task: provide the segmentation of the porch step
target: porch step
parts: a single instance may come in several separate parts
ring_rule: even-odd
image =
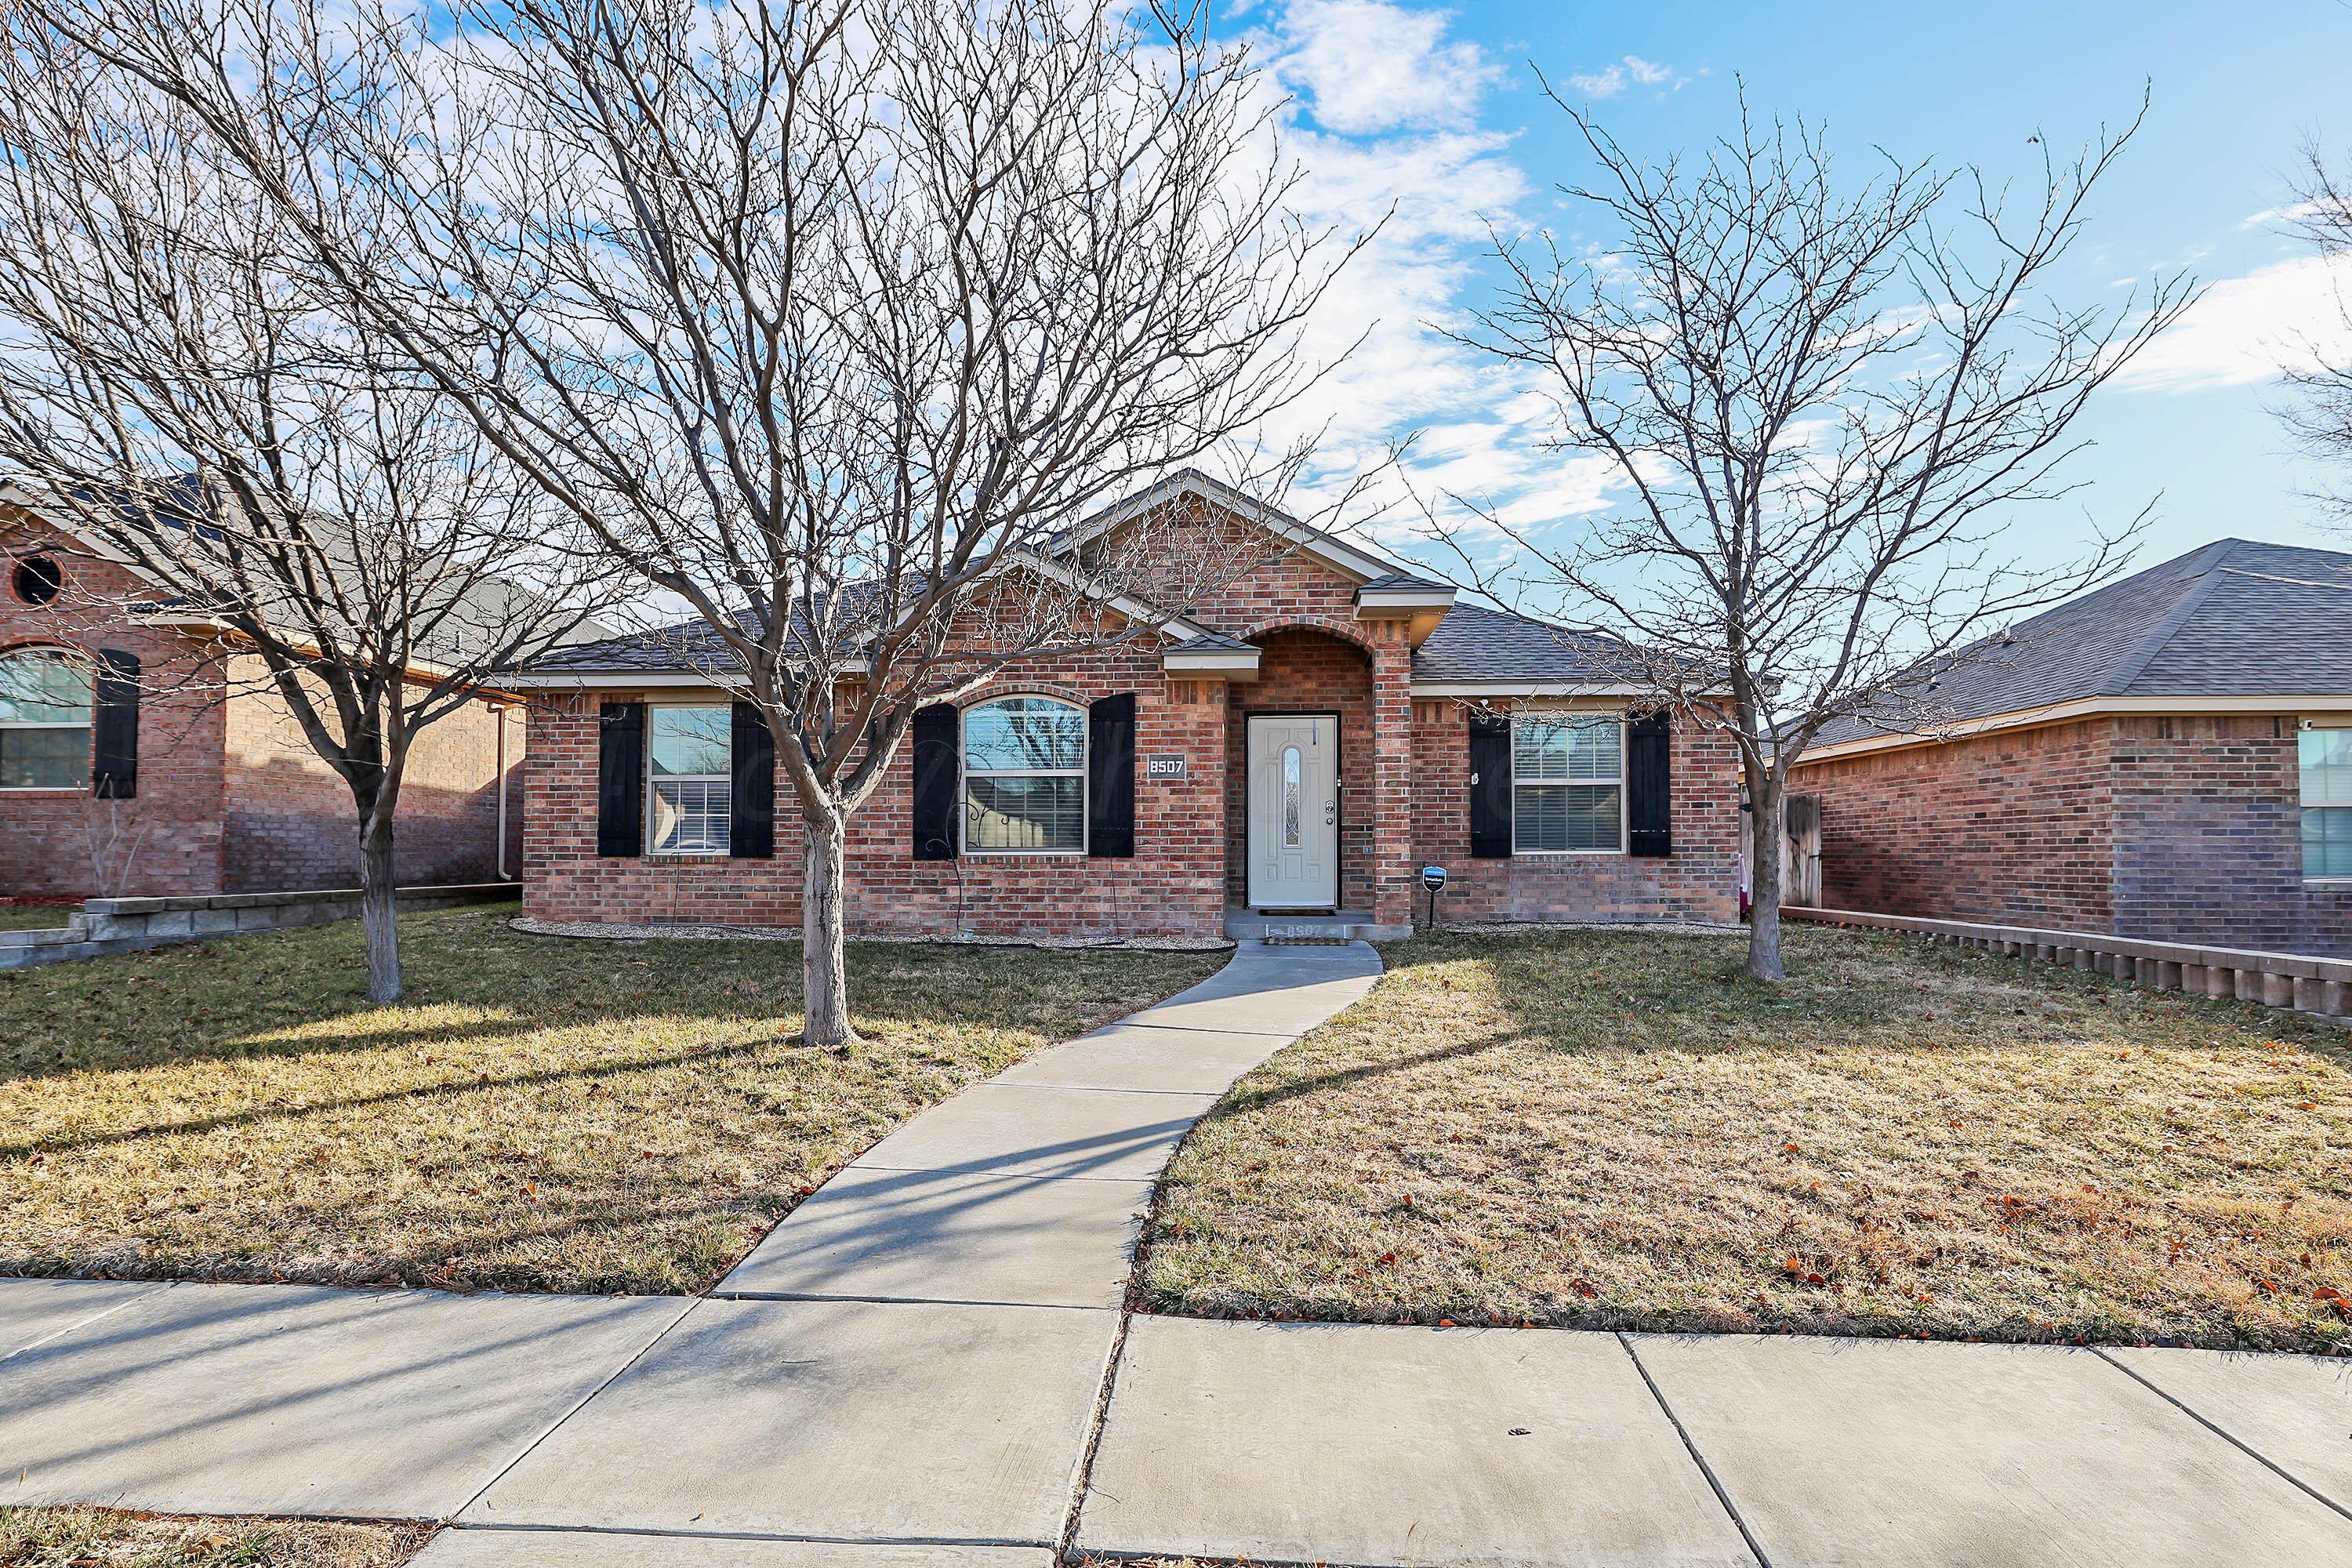
[[[1345,910],[1324,915],[1266,914],[1245,909],[1228,909],[1224,922],[1225,935],[1234,940],[1257,940],[1277,943],[1341,943],[1355,941],[1385,941],[1411,935],[1411,928],[1378,924],[1368,913]]]

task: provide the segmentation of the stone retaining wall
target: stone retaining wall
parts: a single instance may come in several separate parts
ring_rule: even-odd
[[[1855,927],[1911,931],[1937,941],[2074,966],[2151,989],[2251,1001],[2335,1020],[2352,1019],[2352,959],[2164,942],[2093,933],[1846,910],[1787,907],[1781,912],[1788,919]]]
[[[310,925],[358,917],[361,893],[355,888],[309,891],[89,900],[56,930],[0,931],[0,971],[147,949],[212,938]],[[517,883],[482,883],[404,888],[396,894],[403,913],[515,899],[520,890]]]

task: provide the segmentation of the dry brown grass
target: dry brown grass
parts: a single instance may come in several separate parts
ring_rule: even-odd
[[[161,1516],[85,1508],[0,1508],[0,1568],[395,1568],[410,1561],[432,1532],[431,1525]]]
[[[1358,1321],[1533,1323],[1612,1329],[1756,1331],[2341,1349],[2352,1342],[2340,1291],[2352,1296],[2352,1060],[2340,1030],[2251,1005],[2141,993],[2093,975],[1881,935],[1792,931],[1789,983],[1776,988],[1745,979],[1737,941],[1633,933],[1421,939],[1383,950],[1391,971],[1372,995],[1248,1077],[1191,1138],[1165,1182],[1139,1287],[1146,1306],[1170,1312]]]
[[[0,1273],[286,1279],[533,1290],[670,1292],[705,1288],[811,1189],[908,1116],[1027,1054],[1188,985],[1223,962],[1217,953],[996,951],[939,945],[852,944],[852,1005],[868,1043],[841,1054],[800,1047],[798,945],[754,942],[616,942],[525,937],[504,926],[510,906],[411,916],[402,921],[410,997],[389,1008],[364,1004],[354,922],[0,974]]]

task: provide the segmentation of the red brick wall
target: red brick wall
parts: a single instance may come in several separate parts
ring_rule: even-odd
[[[967,855],[953,862],[915,862],[908,840],[911,768],[903,748],[877,795],[852,819],[847,911],[853,929],[873,931],[968,931],[984,934],[1216,934],[1225,903],[1244,899],[1245,718],[1252,712],[1332,711],[1341,715],[1342,901],[1384,923],[1403,924],[1418,908],[1418,866],[1430,858],[1454,867],[1464,890],[1447,908],[1455,918],[1733,918],[1738,910],[1738,791],[1734,752],[1694,734],[1676,742],[1675,857],[1638,862],[1621,856],[1472,867],[1466,856],[1466,735],[1457,705],[1438,703],[1426,738],[1409,700],[1410,653],[1402,625],[1357,621],[1349,579],[1296,552],[1268,561],[1187,606],[1192,619],[1261,645],[1261,678],[1247,683],[1166,681],[1152,645],[1026,659],[991,692],[1039,691],[1084,701],[1121,690],[1138,693],[1138,757],[1182,754],[1190,773],[1181,784],[1139,778],[1135,860]],[[602,700],[643,700],[647,694],[616,689],[535,706],[527,775],[526,908],[539,918],[796,925],[800,915],[801,844],[788,781],[779,773],[777,856],[772,861],[604,858],[595,856],[597,709]],[[1253,548],[1234,522],[1235,549]]]
[[[266,669],[257,656],[234,658],[226,716],[224,785],[226,839],[222,881],[228,891],[296,890],[358,885],[358,824],[350,787],[310,748],[287,704],[265,689]],[[488,702],[473,702],[427,725],[413,740],[394,820],[394,876],[404,885],[488,881],[497,875],[498,721]],[[519,713],[507,720],[506,763],[513,792],[509,802],[509,876],[520,868],[520,777],[527,726]]]
[[[1675,723],[1671,741],[1672,855],[1636,858],[1622,853],[1519,856],[1474,860],[1469,851],[1468,706],[1456,700],[1423,700],[1412,703],[1412,816],[1415,873],[1424,864],[1444,865],[1449,878],[1438,909],[1441,921],[1546,921],[1737,920],[1740,856],[1738,754],[1732,742],[1688,724]]]
[[[2302,879],[2297,715],[2283,714],[2216,717],[2130,718],[2113,724],[2116,831],[2115,931],[2121,934],[2252,948],[2340,955],[2352,954],[2352,889],[2305,886]]]
[[[2302,879],[2295,716],[2200,716],[2097,719],[1801,767],[1793,788],[1822,796],[1824,899],[1832,907],[2053,927],[2223,946],[2352,954],[2352,891],[2305,887]]]
[[[1085,703],[1124,691],[1137,694],[1136,855],[1131,860],[1072,856],[965,854],[951,861],[915,861],[910,848],[911,748],[902,745],[877,795],[852,819],[847,858],[847,918],[853,931],[884,933],[959,931],[986,935],[1217,935],[1222,930],[1226,708],[1220,683],[1163,680],[1158,648],[1140,645],[1029,659],[966,702],[1024,691]],[[596,855],[597,710],[603,700],[645,700],[649,694],[613,691],[535,705],[527,776],[526,910],[538,918],[797,925],[801,912],[802,837],[790,782],[778,769],[776,853],[772,860],[601,858]],[[1144,759],[1154,754],[1184,756],[1188,775],[1179,782],[1144,778]]]
[[[2111,724],[2095,721],[1972,737],[1942,744],[1830,761],[1795,770],[1790,791],[1822,798],[1823,901],[1832,908],[2105,931],[2111,927],[2114,840]]]
[[[131,800],[94,800],[87,786],[62,790],[0,790],[0,894],[186,896],[219,892],[223,834],[220,738],[223,723],[216,670],[188,640],[173,633],[129,626],[104,606],[124,596],[153,593],[121,567],[98,558],[19,513],[0,509],[0,653],[31,646],[123,649],[142,659],[138,787]],[[47,606],[28,606],[13,591],[15,563],[29,554],[45,554],[61,565],[66,590]]]

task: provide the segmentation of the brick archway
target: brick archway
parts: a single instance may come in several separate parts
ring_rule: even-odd
[[[1370,914],[1375,904],[1377,777],[1375,667],[1379,653],[1351,627],[1346,629],[1293,619],[1255,629],[1247,637],[1262,650],[1258,679],[1228,686],[1225,821],[1225,900],[1228,908],[1244,908],[1247,901],[1249,717],[1254,714],[1331,713],[1339,717],[1339,892],[1340,907]]]

